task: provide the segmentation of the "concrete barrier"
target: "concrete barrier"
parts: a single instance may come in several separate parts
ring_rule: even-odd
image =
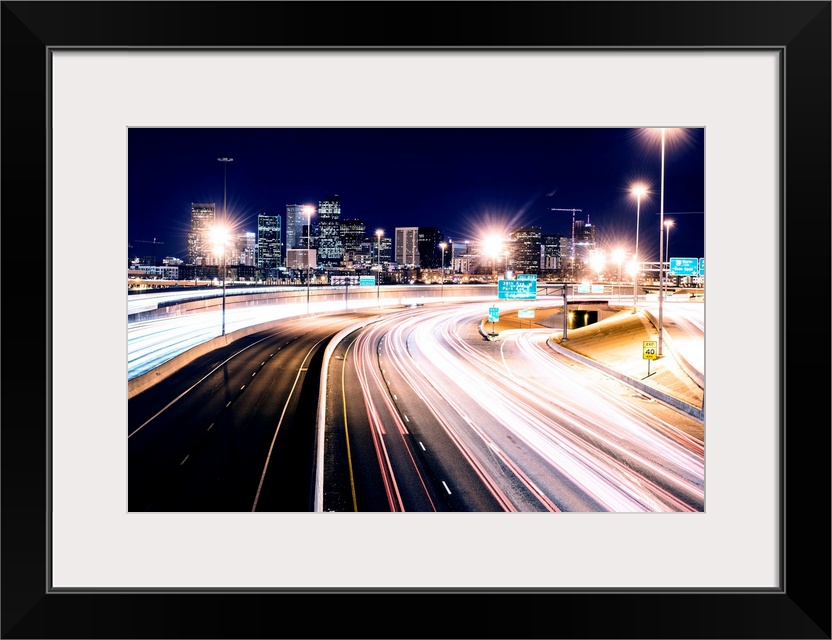
[[[561,346],[550,338],[546,344],[555,351],[593,368],[597,369],[637,390],[658,400],[702,422],[704,421],[704,410],[687,403],[631,377],[621,373],[603,364]]]
[[[683,370],[700,389],[704,390],[704,373],[695,368],[684,356],[683,352],[677,349],[671,334],[666,327],[662,334],[663,340],[670,351],[672,356],[677,362]],[[658,319],[650,312],[645,309],[645,315],[658,330]]]

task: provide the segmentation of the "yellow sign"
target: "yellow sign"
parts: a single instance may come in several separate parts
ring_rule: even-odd
[[[658,341],[643,341],[643,359],[653,360],[657,360],[657,355]]]

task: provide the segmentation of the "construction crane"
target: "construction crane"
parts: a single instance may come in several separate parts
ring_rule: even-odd
[[[152,241],[144,240],[136,240],[132,242],[135,244],[140,244],[163,245],[165,242],[158,241],[154,237]],[[133,249],[133,244],[128,243],[128,249]],[[155,246],[153,250],[155,252]]]
[[[582,209],[576,208],[549,208],[553,211],[572,211],[572,215],[571,248],[570,246],[571,276],[574,281],[575,246],[575,216],[576,212],[582,212]]]

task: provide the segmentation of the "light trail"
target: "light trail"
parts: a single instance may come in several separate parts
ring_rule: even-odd
[[[547,510],[591,510],[624,512],[701,511],[704,507],[704,443],[651,414],[631,393],[616,393],[608,379],[598,381],[598,373],[578,374],[574,366],[564,364],[544,342],[553,330],[525,331],[501,338],[501,344],[487,343],[472,328],[485,315],[480,308],[447,305],[439,309],[424,308],[394,319],[382,319],[356,343],[356,353],[375,349],[384,359],[385,376],[365,357],[362,386],[372,379],[390,414],[398,416],[398,400],[419,404],[420,411],[408,410],[411,431],[428,419],[446,431],[460,455],[507,510],[529,510],[529,502],[517,502],[519,486]],[[365,391],[368,413],[380,434],[384,428]],[[395,396],[387,389],[391,374],[399,381]],[[403,422],[395,426],[406,434]]]

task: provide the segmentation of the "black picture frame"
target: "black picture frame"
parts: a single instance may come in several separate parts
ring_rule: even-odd
[[[2,337],[2,562],[2,638],[345,638],[349,637],[582,638],[830,638],[830,430],[829,389],[830,137],[830,1],[753,1],[723,2],[2,2],[2,293],[5,306]],[[516,49],[538,48],[671,49],[766,49],[779,51],[783,78],[781,146],[781,347],[781,586],[772,590],[597,591],[489,590],[315,591],[280,593],[212,590],[200,593],[55,593],[49,588],[50,474],[50,276],[49,51],[68,47],[86,49],[146,47],[414,48]]]

